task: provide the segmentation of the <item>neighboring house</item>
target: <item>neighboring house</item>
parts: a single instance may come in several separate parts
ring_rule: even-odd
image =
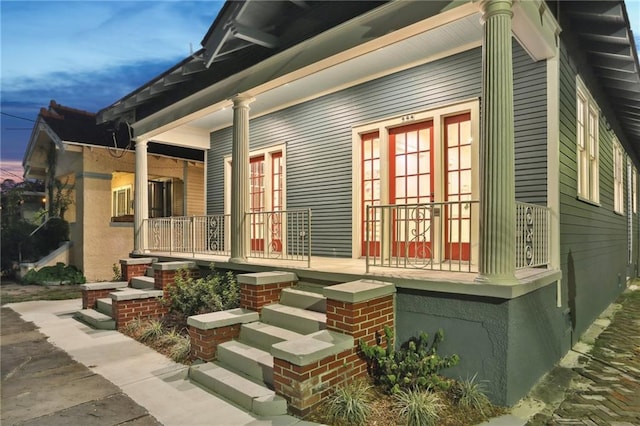
[[[559,360],[638,272],[637,170],[640,165],[640,78],[637,55],[623,1],[581,2],[547,1],[417,2],[296,2],[227,1],[202,42],[203,49],[98,114],[98,122],[129,119],[136,142],[136,155],[144,159],[148,141],[206,149],[207,212],[211,224],[192,248],[227,268],[252,271],[269,267],[296,271],[301,279],[335,282],[364,277],[393,282],[397,287],[397,334],[401,342],[421,332],[444,328],[446,338],[439,350],[461,355],[460,365],[446,374],[487,380],[494,402],[510,405],[519,399]],[[160,230],[145,226],[144,208],[136,216],[136,252],[175,257],[174,242],[150,243]],[[293,254],[307,256],[310,240],[311,265],[292,266]],[[146,165],[140,161],[135,173],[146,177]],[[304,226],[297,228],[293,221],[300,213]],[[289,257],[279,263],[260,258]],[[141,180],[136,192],[148,188]]]
[[[113,267],[123,255],[131,250],[133,239],[133,214],[135,157],[130,148],[127,126],[122,124],[116,132],[105,125],[96,125],[96,114],[67,107],[51,101],[48,109],[42,108],[35,125],[23,161],[26,178],[35,178],[47,181],[47,186],[54,178],[60,182],[57,190],[70,195],[72,203],[63,216],[70,223],[71,263],[83,271],[88,280],[109,280],[114,276]],[[152,144],[148,154],[148,179],[149,217],[194,215],[204,215],[204,159],[202,150]]]

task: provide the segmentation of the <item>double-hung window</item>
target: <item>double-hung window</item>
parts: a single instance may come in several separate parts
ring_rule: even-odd
[[[132,189],[130,185],[126,186],[120,187],[112,189],[112,217],[118,217],[125,216],[133,214],[132,203]]]
[[[577,183],[578,197],[586,201],[597,203],[599,202],[599,143],[598,130],[599,112],[595,102],[582,82],[578,79],[577,84],[576,126],[577,148]]]
[[[624,156],[622,148],[618,142],[614,140],[613,147],[613,161],[614,205],[614,211],[617,213],[624,214],[624,184],[623,186],[624,178]]]

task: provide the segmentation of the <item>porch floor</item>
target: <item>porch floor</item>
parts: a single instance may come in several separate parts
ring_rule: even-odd
[[[561,271],[543,268],[530,268],[516,270],[516,282],[508,285],[502,284],[480,283],[475,281],[478,272],[460,272],[458,264],[451,265],[451,270],[412,269],[381,267],[371,267],[366,273],[366,259],[312,256],[310,268],[307,262],[264,258],[248,258],[246,263],[230,262],[228,256],[205,254],[149,251],[134,256],[156,257],[161,261],[186,260],[194,261],[200,266],[206,267],[212,263],[218,268],[246,272],[259,272],[276,270],[294,272],[301,281],[309,281],[330,284],[347,282],[362,279],[370,279],[394,283],[398,287],[418,290],[492,297],[507,299],[515,298],[557,281],[561,278]],[[462,269],[468,269],[467,265],[462,265]]]

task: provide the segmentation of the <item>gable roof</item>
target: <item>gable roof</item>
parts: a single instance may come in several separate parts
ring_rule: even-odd
[[[51,100],[48,108],[41,108],[39,117],[55,134],[60,141],[95,146],[134,150],[134,144],[130,142],[128,127],[123,123],[115,128],[112,123],[96,124],[96,113],[73,108],[59,104],[55,100]],[[148,143],[148,153],[164,155],[190,160],[204,161],[204,152],[200,150],[155,143]]]

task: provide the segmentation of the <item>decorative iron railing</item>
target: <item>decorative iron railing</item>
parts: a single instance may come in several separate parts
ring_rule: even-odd
[[[516,207],[516,269],[543,266],[549,264],[550,260],[549,254],[550,228],[550,210],[548,207],[532,204],[517,202]]]
[[[367,206],[365,219],[363,252],[366,258],[366,268],[368,273],[370,266],[473,272],[477,271],[477,232],[478,201],[463,201],[398,205],[385,205]]]
[[[220,255],[230,255],[229,245],[225,240],[225,230],[229,228],[230,215],[210,215],[208,216],[189,216],[146,219],[143,224],[146,230],[147,244],[145,249],[155,251],[174,253],[209,254]]]
[[[290,209],[292,210],[255,212],[248,213],[247,218],[250,228],[250,257],[300,261],[306,261],[310,267],[311,255],[311,209]]]

